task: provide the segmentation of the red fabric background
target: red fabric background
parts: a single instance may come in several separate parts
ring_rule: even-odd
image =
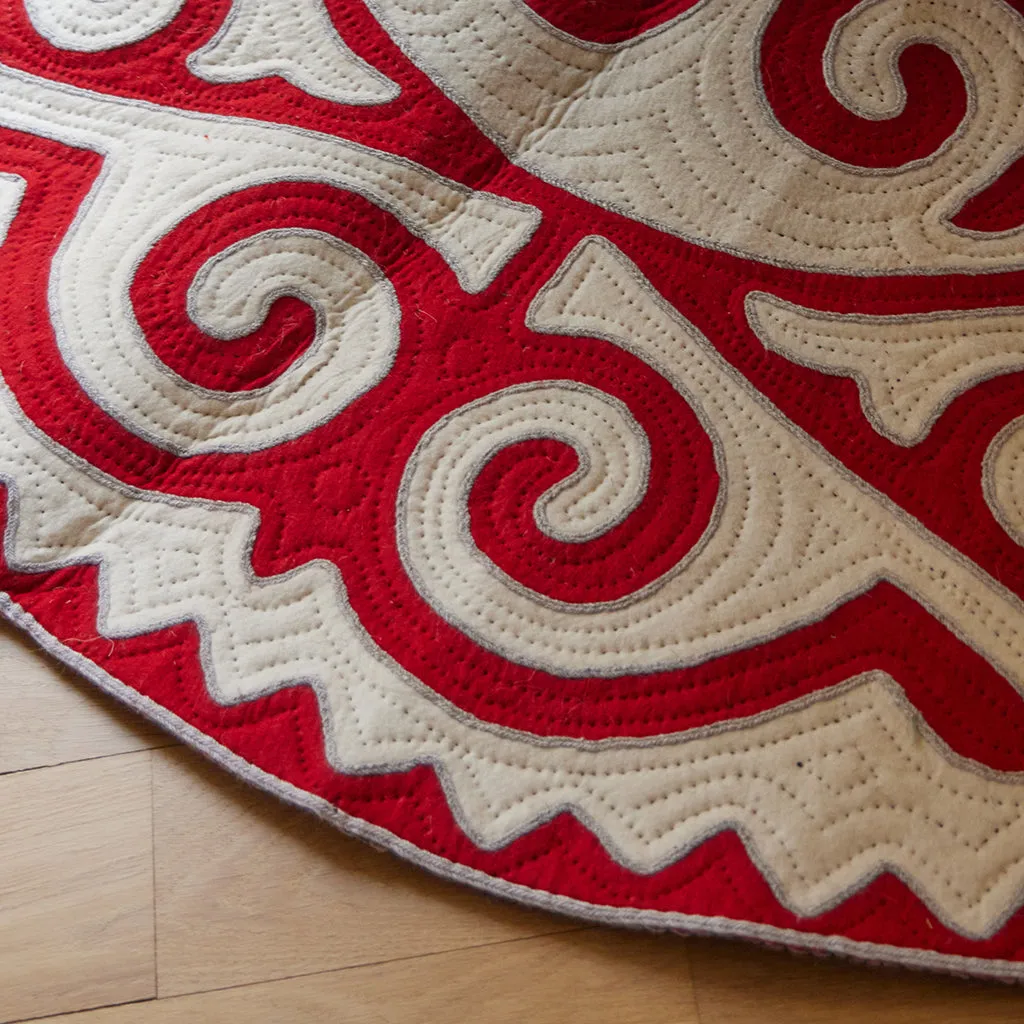
[[[394,530],[394,500],[407,458],[425,430],[451,409],[513,383],[569,376],[622,399],[648,433],[652,450],[652,484],[641,508],[607,536],[582,545],[560,545],[537,532],[531,512],[535,497],[575,468],[575,454],[556,442],[535,442],[502,452],[483,472],[471,496],[471,526],[477,542],[504,569],[538,591],[571,601],[611,599],[642,586],[680,559],[706,526],[718,486],[709,441],[680,395],[639,360],[608,343],[534,334],[524,326],[525,307],[581,236],[602,233],[629,254],[662,293],[783,411],[853,470],[1024,597],[1024,561],[989,512],[980,490],[980,461],[994,434],[1024,410],[1019,375],[989,381],[954,401],[923,444],[904,450],[878,435],[863,417],[854,383],[807,370],[766,352],[747,327],[741,301],[753,287],[820,309],[880,314],[1022,303],[1024,275],[859,279],[770,268],[695,247],[566,195],[512,166],[391,42],[360,4],[329,0],[329,12],[349,45],[402,85],[402,98],[383,107],[341,108],[305,95],[281,80],[214,86],[190,76],[183,60],[221,25],[228,0],[190,0],[168,30],[118,52],[87,55],[58,52],[33,33],[20,0],[0,0],[0,62],[81,86],[186,108],[297,124],[399,153],[471,185],[536,205],[545,215],[537,235],[484,294],[466,297],[438,256],[365,199],[317,185],[283,183],[228,197],[183,222],[147,257],[132,291],[136,313],[155,350],[174,370],[206,386],[241,390],[265,384],[302,353],[312,334],[313,315],[295,299],[280,299],[257,334],[226,344],[203,337],[185,316],[184,294],[197,268],[214,252],[262,227],[300,226],[328,231],[362,248],[391,277],[403,309],[401,348],[394,369],[380,385],[314,433],[266,452],[177,459],[130,434],[92,404],[62,362],[47,317],[48,263],[100,167],[98,156],[11,131],[0,131],[0,168],[25,176],[29,191],[0,255],[0,366],[23,408],[50,437],[128,483],[185,495],[250,502],[262,515],[253,565],[267,576],[322,557],[338,564],[361,622],[387,652],[440,693],[480,718],[539,733],[588,737],[652,735],[764,710],[872,668],[889,671],[952,749],[999,769],[1024,770],[1024,703],[1011,685],[921,608],[890,585],[879,585],[812,627],[693,669],[614,679],[560,679],[509,663],[477,646],[438,617],[415,591],[399,563]],[[976,956],[1024,958],[1024,914],[987,942],[971,942],[943,928],[900,880],[885,875],[836,909],[815,919],[797,919],[778,903],[733,832],[720,834],[665,871],[640,877],[615,864],[582,825],[565,815],[496,852],[481,852],[460,832],[431,770],[350,779],[331,771],[324,758],[315,701],[301,686],[231,709],[210,702],[201,678],[195,629],[185,625],[128,641],[96,637],[96,572],[82,568],[32,576],[5,571],[0,583],[49,630],[116,676],[268,771],[432,852],[522,884],[600,904],[683,911]],[[861,122],[837,103],[825,86],[820,59],[829,30],[855,0],[784,0],[766,35],[762,59],[767,93],[782,125],[838,159],[868,166],[894,166],[932,151],[953,132],[965,109],[965,89],[951,58],[933,48],[915,46],[901,59],[909,96],[905,113],[890,122]],[[603,42],[625,39],[686,9],[688,1],[631,4],[533,1],[533,6],[563,29]],[[1024,172],[1017,166],[963,210],[957,222],[983,231],[1017,226]]]

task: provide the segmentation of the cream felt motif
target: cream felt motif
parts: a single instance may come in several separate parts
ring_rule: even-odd
[[[195,1],[1,0],[0,60],[0,466],[5,524],[0,592],[4,612],[65,661],[242,775],[430,868],[506,895],[599,920],[766,938],[802,947],[997,977],[1024,976],[1024,704],[1024,276],[1024,188],[1016,162],[1024,150],[1024,15],[1004,0],[833,0],[815,15],[803,0],[700,0],[658,18],[640,4],[628,32],[521,0],[237,0],[213,13]],[[785,16],[823,42],[800,72],[816,120],[801,138],[780,105],[803,102],[768,81]],[[879,125],[899,125],[903,145],[930,144],[934,124],[909,72],[931,59],[958,72],[936,99],[964,112],[927,154],[896,161]],[[866,124],[860,164],[828,150],[829,117],[840,109]],[[288,693],[292,743],[276,734]]]

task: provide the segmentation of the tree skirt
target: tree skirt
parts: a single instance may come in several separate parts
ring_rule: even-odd
[[[1024,556],[1024,116],[1024,1],[947,0],[0,0],[0,469],[5,527],[0,585],[5,613],[65,662],[243,777],[431,870],[516,900],[608,923],[719,934],[983,976],[1024,977]]]

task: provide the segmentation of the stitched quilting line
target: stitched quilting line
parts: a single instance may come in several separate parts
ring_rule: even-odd
[[[430,744],[421,743],[425,735],[432,744],[449,735],[440,728],[411,717],[407,705],[389,698],[382,701],[390,709],[385,718],[415,727],[415,734],[401,745],[394,735],[383,737],[398,746],[403,745],[409,757],[420,757],[422,763],[433,764],[439,771],[461,820],[465,821],[472,836],[476,814],[488,814],[499,824],[489,831],[479,831],[481,845],[502,841],[500,835],[514,834],[514,827],[524,819],[520,812],[506,806],[510,793],[516,795],[524,805],[546,792],[524,782],[518,792],[501,790],[494,778],[486,775],[492,768],[508,767],[510,759],[501,759],[484,750],[477,754],[484,767],[483,776],[469,778],[465,772],[460,779],[456,770],[449,767],[448,756],[457,753],[466,760],[472,751],[443,743],[440,754],[432,754]],[[221,644],[209,628],[211,618],[216,613],[215,602],[205,603],[194,619],[199,624],[207,647],[204,649],[208,667],[227,662],[233,674],[249,671],[266,679],[282,669],[277,658],[278,648],[293,638],[293,624],[315,616],[330,616],[331,608],[308,600],[301,587],[290,594],[278,589],[273,596],[277,615],[272,621],[266,615],[259,624],[262,633],[245,636],[241,632]],[[960,927],[973,935],[973,930],[980,924],[987,928],[991,920],[991,905],[997,892],[1003,896],[1014,891],[1017,865],[1012,856],[1003,870],[991,864],[986,869],[991,873],[986,878],[984,892],[966,891],[948,878],[937,878],[928,853],[915,844],[905,844],[893,863],[889,863],[886,839],[867,844],[861,851],[866,865],[861,880],[871,876],[871,872],[890,868],[909,878],[911,885],[930,895],[934,889],[944,888],[952,891],[938,901],[945,899],[954,907],[949,919],[957,919]],[[806,906],[799,901],[811,898],[806,895],[817,887],[821,890],[833,890],[849,881],[838,877],[848,865],[837,869],[838,874],[820,877],[820,866],[806,870],[801,865],[808,855],[806,849],[799,856],[790,853],[785,842],[780,840],[777,823],[773,823],[769,814],[722,796],[718,807],[725,820],[710,828],[733,827],[748,841],[775,890],[796,907]],[[670,818],[664,828],[642,827],[634,820],[620,826],[621,835],[613,827],[602,828],[604,818],[624,810],[621,792],[602,791],[595,786],[585,791],[578,801],[565,804],[584,821],[591,824],[604,843],[615,851],[623,863],[645,870],[645,864],[632,860],[623,845],[632,831],[634,839],[642,833],[645,842],[667,838],[677,843],[677,850],[668,856],[678,855],[678,819]],[[112,567],[110,554],[117,546],[107,534],[109,530],[116,532],[118,523],[112,520],[104,521],[100,530],[88,540],[98,546],[88,554],[94,555],[106,543],[106,557],[99,558],[105,598],[110,598],[112,603],[102,609],[105,623],[120,623],[120,628],[142,628],[147,615],[157,614],[152,607],[147,611],[134,606],[148,600],[138,580],[143,576],[137,569],[128,581],[119,580],[117,567]],[[187,605],[180,595],[202,573],[201,554],[211,532],[206,526],[194,528],[183,521],[175,523],[175,536],[182,540],[181,562],[178,566],[165,565],[168,605],[160,609],[160,615],[188,614]],[[262,589],[262,596],[269,600],[271,582],[255,583],[250,574],[251,540],[254,527],[251,511],[232,509],[240,516],[233,527],[229,543],[225,532],[225,565],[233,570],[217,578],[228,592],[239,583],[239,578],[254,592]],[[855,781],[849,785],[837,787],[827,774],[812,771],[807,773],[814,778],[824,798],[807,800],[790,782],[778,781],[778,798],[788,800],[805,818],[819,803],[834,799],[845,792],[853,792],[864,783]],[[642,440],[629,430],[616,432],[616,418],[596,416],[596,430],[604,435],[615,436],[620,443],[625,438],[626,455],[622,459],[627,477],[635,477],[635,468],[643,463],[643,457],[635,455],[642,450]],[[566,493],[575,483],[588,479],[588,474],[606,472],[604,480],[610,480],[609,463],[600,464],[603,453],[595,448],[589,463],[581,457],[581,469],[577,475],[549,490],[536,507],[538,522],[544,528],[545,500],[550,504],[560,487]],[[864,716],[844,704],[845,712],[802,730],[801,736],[811,737],[853,723],[862,729]],[[605,521],[613,518],[605,508],[596,507],[594,512],[574,517],[572,509],[563,511],[568,529],[574,529],[581,518],[589,529],[602,529]],[[868,716],[880,737],[878,745],[883,748],[900,746],[899,725],[894,726],[887,719]],[[839,540],[837,530],[812,542],[806,537],[801,557],[820,557]],[[339,594],[344,608],[343,589],[338,580],[328,572],[323,580],[312,571],[303,575],[300,571],[288,579],[302,579],[311,585],[328,585]],[[897,721],[907,710],[882,680],[882,693],[872,690],[870,707],[885,708],[887,700],[895,700]],[[984,796],[977,797],[967,788],[938,781],[938,790],[952,792],[970,802],[999,803]],[[15,519],[32,502],[24,497],[25,482],[15,484],[13,475],[10,479]],[[730,775],[731,780],[771,780],[770,773],[737,767]],[[881,680],[877,676],[859,680],[848,690],[829,692],[821,700],[844,698],[859,687],[870,687]],[[358,714],[351,716],[354,728],[362,740],[372,737],[373,723],[368,724],[365,715],[361,720]],[[74,552],[74,557],[88,557],[65,537],[53,545],[52,551]],[[651,808],[670,803],[674,795],[670,787],[647,801]],[[986,848],[1001,833],[1001,824],[991,825],[991,831],[978,841],[978,849]],[[795,716],[819,705],[815,701],[785,708],[783,714]],[[943,828],[941,820],[926,810],[920,811],[926,830],[933,827]],[[755,732],[773,718],[738,723],[735,728]],[[940,760],[954,763],[955,768],[970,775],[974,769],[954,762],[937,743]],[[601,494],[602,477],[590,475],[592,487],[584,493],[591,496]],[[955,829],[950,832],[957,844],[972,846],[973,839]],[[298,656],[288,671],[298,671],[317,659],[306,656],[306,660]],[[618,772],[588,771],[586,779],[617,778]],[[621,330],[629,326],[628,321],[605,318],[610,329]],[[825,764],[836,759],[830,749],[819,751],[818,763]],[[330,697],[323,682],[316,687],[323,708]],[[984,776],[990,782],[1014,786],[1020,780]],[[750,518],[752,509],[748,487],[744,499],[744,516]],[[212,506],[204,506],[207,519],[216,518],[218,510]],[[689,744],[697,743],[713,734],[694,735],[687,738]],[[885,808],[869,804],[867,811],[876,817]],[[774,451],[791,462],[794,458],[777,445]],[[453,716],[461,723],[477,728],[466,716]],[[770,749],[775,741],[764,740],[756,749]],[[39,551],[36,552],[43,560],[35,566],[54,564]],[[634,304],[628,292],[619,291],[626,304]],[[254,609],[258,614],[269,610],[257,601]],[[451,715],[454,710],[432,700],[432,706],[441,707]],[[561,118],[554,119],[549,126],[551,132],[558,128]],[[767,855],[761,847],[780,841]],[[741,595],[737,587],[727,596],[728,601]],[[696,808],[687,823],[706,812]],[[116,594],[117,586],[124,586],[126,596],[120,598]],[[143,528],[149,529],[152,525],[143,514],[141,520]],[[236,576],[232,575],[236,558],[242,568]],[[535,771],[535,766],[518,763],[519,769]],[[564,767],[546,772],[547,775],[564,774]],[[880,533],[883,540],[893,541],[893,533]],[[912,868],[906,868],[900,858],[905,856],[912,863]],[[548,532],[558,532],[557,525],[547,522]],[[923,884],[916,877],[922,871],[928,878]],[[671,767],[678,771],[685,762],[678,760]],[[851,822],[860,811],[851,811],[846,816]],[[488,733],[491,736],[509,737],[496,730]],[[178,603],[175,605],[169,595],[179,594]],[[532,820],[533,828],[547,811]],[[467,810],[475,797],[478,806]],[[636,764],[630,766],[631,773],[638,771]],[[946,913],[949,907],[943,903],[941,912]],[[562,435],[572,444],[571,434]],[[585,88],[579,98],[585,97],[589,91]],[[656,769],[648,768],[647,773],[656,774]],[[802,891],[803,895],[792,896],[794,891]],[[750,821],[739,820],[745,813]],[[785,510],[778,511],[776,518],[781,517]],[[864,761],[860,748],[854,748]],[[111,579],[118,579],[118,585],[111,584]],[[479,219],[488,220],[487,212]],[[739,753],[750,753],[749,747]],[[547,794],[553,802],[556,795]],[[971,919],[964,925],[965,915]],[[535,749],[547,749],[533,744]]]
[[[626,599],[594,605],[566,605],[529,590],[502,573],[476,547],[467,528],[463,500],[487,452],[487,420],[470,425],[466,411],[456,410],[426,434],[408,464],[398,502],[399,547],[410,578],[436,611],[483,646],[521,664],[568,676],[613,675],[692,664],[781,634],[819,618],[882,579],[890,579],[939,617],[1018,686],[1024,681],[1024,648],[1014,626],[1022,612],[1018,599],[853,476],[779,414],[717,355],[700,333],[657,295],[632,263],[604,239],[581,242],[531,306],[531,325],[540,330],[602,338],[633,352],[672,382],[713,437],[722,484],[719,506],[700,543],[675,569]]]
[[[420,848],[390,831],[347,813],[325,799],[260,769],[195,727],[112,676],[86,658],[60,643],[27,613],[0,592],[0,612],[35,638],[43,647],[104,690],[155,721],[177,737],[199,749],[214,762],[260,788],[313,813],[351,835],[355,835],[446,878],[551,911],[566,913],[598,923],[640,928],[675,929],[691,934],[725,936],[756,941],[782,942],[792,948],[855,957],[870,963],[896,964],[1004,980],[1020,980],[1020,966],[1017,961],[938,952],[928,949],[849,939],[835,933],[827,935],[724,917],[584,901],[487,874]],[[849,918],[851,930],[865,924],[869,919],[884,914],[884,903],[877,903]],[[517,858],[521,866],[550,857],[550,851],[543,850]],[[703,865],[689,872],[695,882],[714,870],[713,865]],[[735,897],[741,892],[732,878],[719,877],[716,883],[726,885]],[[594,884],[610,897],[607,883],[593,877]],[[578,856],[568,857],[574,870],[581,866]],[[752,912],[744,905],[743,916]]]
[[[94,470],[52,450],[9,406],[4,432],[11,442],[6,473],[14,500],[7,540],[8,557],[15,566],[43,568],[69,561],[100,561],[102,595],[101,630],[109,635],[138,634],[186,616],[196,622],[203,638],[204,670],[212,693],[223,701],[245,700],[301,679],[312,680],[325,718],[329,757],[339,770],[364,771],[428,762],[439,772],[460,822],[482,847],[500,845],[565,807],[590,826],[615,856],[635,870],[656,870],[707,837],[701,810],[685,814],[671,800],[652,801],[658,794],[708,793],[677,781],[667,787],[652,764],[637,775],[646,757],[661,759],[669,778],[687,764],[666,740],[654,745],[549,745],[477,723],[446,705],[396,668],[358,628],[335,572],[316,563],[283,577],[258,581],[248,571],[254,525],[252,512],[135,493],[130,497]],[[809,847],[784,839],[782,817],[756,813],[740,822],[731,811],[714,828],[737,827],[784,902],[805,911],[842,898],[880,870],[898,870],[948,920],[970,933],[990,927],[1020,880],[1000,847],[994,889],[989,874],[975,876],[980,888],[959,900],[947,881],[930,876],[950,859],[914,861],[915,851],[899,852],[910,863],[893,865],[893,852],[883,838],[869,841],[878,856],[820,874],[807,864]],[[734,729],[773,728],[789,714],[824,713],[821,725],[797,727],[793,741],[813,744],[796,762],[813,760],[818,730],[841,728],[852,716],[833,712],[829,695]],[[68,489],[74,476],[94,507],[109,508],[111,487],[124,507],[87,533]],[[670,813],[660,826],[644,829],[622,783],[629,777],[647,779],[637,804]],[[50,484],[63,494],[65,518],[55,517],[40,470],[47,463],[57,475]],[[827,799],[801,803],[826,813],[843,784],[831,782],[824,789]],[[1018,783],[994,776],[981,776],[978,784],[995,795]],[[852,692],[871,691],[869,705],[875,715],[880,699],[871,676],[857,680]],[[543,759],[556,785],[539,790],[530,780]],[[68,560],[70,536],[95,537]],[[936,761],[961,774],[966,769],[943,750]],[[699,735],[682,740],[692,757]],[[873,739],[896,735],[901,727],[892,726]],[[129,539],[117,536],[124,529],[141,532]],[[847,691],[841,688],[834,700],[847,701]],[[975,856],[978,841],[966,845]],[[800,850],[795,870],[792,849]],[[572,758],[584,759],[574,771]]]
[[[728,0],[706,0],[660,28],[611,47],[581,43],[533,18],[521,3],[492,0],[370,0],[369,5],[406,50],[515,161],[548,181],[603,206],[705,246],[785,266],[861,275],[884,273],[941,273],[960,268],[983,272],[1007,269],[1020,263],[1020,238],[986,236],[953,228],[948,221],[969,196],[997,178],[1019,147],[1024,118],[1012,97],[1020,92],[1024,29],[1017,14],[999,1],[863,2],[836,29],[826,59],[844,66],[869,67],[873,52],[885,60],[864,76],[837,75],[832,80],[839,99],[860,114],[864,89],[896,94],[901,88],[896,61],[903,48],[918,42],[938,44],[955,55],[968,81],[969,111],[956,136],[932,155],[896,169],[865,169],[831,160],[782,130],[764,98],[757,58],[764,29],[780,0],[736,4]],[[593,66],[594,85],[584,85],[566,71]]]
[[[184,5],[184,0],[24,0],[26,9],[34,28],[53,45],[77,52],[98,52],[144,39],[169,25]]]
[[[153,443],[181,454],[256,449],[324,422],[362,391],[341,389],[328,409],[298,424],[276,423],[274,405],[262,404],[263,433],[252,432],[253,417],[226,417],[207,408],[210,395],[172,374],[150,353],[127,296],[137,267],[153,244],[191,213],[228,194],[273,180],[317,180],[360,194],[392,214],[446,259],[465,291],[482,291],[532,235],[540,216],[536,209],[486,193],[476,192],[400,158],[348,142],[293,129],[230,118],[186,114],[169,108],[116,100],[0,68],[5,97],[0,122],[104,152],[104,168],[57,253],[51,278],[51,314],[64,358],[96,404]],[[237,392],[220,399],[219,405],[259,403],[261,398]],[[361,383],[363,391],[384,376],[378,357],[377,376]]]
[[[351,105],[376,105],[390,102],[400,95],[400,88],[378,70],[353,53],[337,33],[323,5],[323,0],[235,0],[221,28],[211,40],[187,59],[188,68],[196,75],[214,83],[231,83],[278,75],[309,94],[333,102]]]
[[[883,436],[905,447],[922,442],[950,402],[985,380],[1024,369],[1024,310],[1012,307],[937,312],[933,314],[872,316],[826,312],[798,306],[765,293],[753,292],[745,300],[748,322],[766,347],[798,363],[826,373],[852,377],[858,386],[865,415]]]
[[[186,59],[192,74],[214,83],[234,83],[278,75],[313,96],[348,105],[375,105],[389,102],[401,95],[398,85],[353,53],[340,37],[320,0],[235,0],[219,30],[210,41]],[[168,27],[184,7],[184,0],[26,0],[26,10],[35,29],[55,47],[75,52],[95,53],[139,42]]]

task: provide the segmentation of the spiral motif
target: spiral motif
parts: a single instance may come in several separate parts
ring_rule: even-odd
[[[518,162],[546,180],[616,212],[707,247],[782,266],[855,275],[993,272],[1024,266],[1024,245],[1019,231],[989,236],[958,230],[949,222],[967,199],[995,180],[1024,146],[1024,20],[1002,0],[962,3],[955,0],[865,0],[837,27],[825,58],[835,95],[868,118],[890,117],[900,111],[905,94],[896,66],[897,55],[912,41],[934,42],[955,56],[971,96],[968,113],[953,139],[930,156],[893,169],[853,167],[813,150],[782,128],[765,99],[758,61],[752,59],[781,0],[706,0],[656,28],[618,44],[592,44],[561,33],[520,4],[489,0],[370,0],[422,66],[437,74],[471,117]],[[502,65],[491,65],[488,55],[502,52]],[[622,129],[625,110],[631,111],[628,133]]]
[[[0,124],[55,133],[64,142],[105,152],[105,170],[82,207],[52,266],[51,312],[61,350],[69,366],[97,404],[139,436],[177,454],[259,450],[302,431],[289,419],[312,393],[305,389],[287,410],[267,405],[268,398],[282,398],[326,353],[353,372],[355,384],[320,381],[317,414],[300,413],[304,430],[338,410],[340,400],[326,398],[328,391],[354,398],[384,374],[394,350],[397,314],[380,277],[362,262],[363,272],[354,272],[352,250],[319,236],[268,236],[224,256],[223,270],[208,269],[195,295],[200,318],[209,316],[202,300],[215,294],[218,307],[227,288],[241,283],[261,298],[280,291],[281,279],[256,286],[255,270],[242,264],[255,257],[257,269],[273,274],[288,247],[294,250],[296,269],[286,275],[290,287],[308,295],[330,315],[345,313],[345,330],[369,331],[366,341],[340,347],[333,336],[294,373],[287,373],[263,395],[216,394],[188,384],[156,359],[131,308],[130,292],[136,269],[156,243],[191,214],[224,197],[280,178],[321,183],[366,196],[434,248],[448,263],[465,291],[481,290],[530,237],[536,225],[536,210],[463,187],[408,161],[341,140],[253,122],[211,119],[156,106],[132,105],[80,90],[62,88],[0,68],[6,103],[0,111]],[[379,296],[350,311],[356,279]]]
[[[1024,229],[968,231],[953,222],[1024,151],[1024,18],[1003,0],[836,0],[818,11],[812,53],[817,128],[771,111],[760,52],[783,0],[681,0],[622,17],[584,39],[547,20],[526,0],[236,0],[178,19],[181,0],[25,0],[34,45],[63,69],[50,81],[14,58],[0,67],[0,264],[26,293],[0,297],[0,497],[7,495],[0,611],[25,601],[77,650],[93,650],[63,616],[75,601],[106,651],[89,659],[267,768],[391,837],[527,887],[573,843],[594,852],[557,861],[566,893],[619,911],[679,909],[676,890],[634,880],[663,870],[725,828],[735,830],[781,906],[815,916],[859,895],[880,872],[898,873],[944,927],[936,943],[997,934],[1024,878],[1020,735],[1024,734],[1024,568],[998,565],[1004,534],[1024,544],[1024,422],[1005,376],[1024,367],[1020,308],[995,274],[1024,267]],[[874,136],[894,143],[883,167],[869,146],[828,149],[829,116],[872,120],[899,119],[908,103],[900,56],[918,42],[944,50],[967,85],[897,164],[908,117]],[[940,449],[981,384],[982,396],[961,478]],[[174,685],[154,683],[147,658],[174,660]],[[111,653],[147,633],[140,658]],[[526,835],[543,857],[519,857]]]
[[[386,376],[397,351],[401,313],[394,291],[381,270],[358,250],[323,232],[271,229],[247,238],[207,261],[188,290],[189,312],[196,325],[209,334],[227,341],[257,331],[275,299],[288,295],[304,300],[317,314],[316,336],[306,352],[271,384],[248,392],[216,392],[183,382],[167,398],[167,413],[180,430],[212,439],[230,437],[242,418],[252,449],[268,447],[305,433],[331,417]]]
[[[484,464],[501,449],[523,441],[544,437],[561,441],[575,449],[581,462],[576,472],[538,497],[533,512],[541,532],[564,543],[580,543],[597,537],[621,523],[643,499],[648,476],[649,446],[642,430],[622,403],[592,388],[570,381],[550,381],[504,389],[452,412],[424,436],[409,463],[398,502],[400,543],[408,570],[415,577],[423,564],[430,578],[461,572],[465,563],[475,561],[489,572],[500,574],[500,570],[475,546],[466,517],[459,512],[467,503],[472,486]],[[517,585],[506,576],[507,586]]]

